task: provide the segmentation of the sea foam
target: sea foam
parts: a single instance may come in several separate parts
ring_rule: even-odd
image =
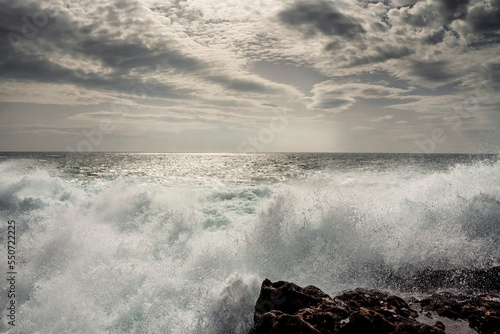
[[[330,294],[358,286],[379,287],[389,271],[408,276],[425,269],[474,268],[495,265],[500,257],[500,163],[478,163],[458,165],[447,170],[419,172],[402,168],[388,171],[360,170],[324,171],[286,183],[226,185],[220,183],[200,186],[165,185],[130,177],[84,179],[70,179],[48,166],[30,167],[37,164],[29,160],[0,162],[0,218],[4,221],[16,219],[19,321],[14,329],[2,322],[1,332],[13,333],[246,333],[252,322],[253,309],[262,279],[293,281],[300,285],[314,284]],[[6,304],[6,293],[1,294],[1,303]],[[5,261],[1,261],[0,267],[7,272]],[[5,245],[5,223],[1,235]]]

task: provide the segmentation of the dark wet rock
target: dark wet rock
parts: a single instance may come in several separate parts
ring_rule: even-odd
[[[483,294],[476,296],[467,296],[460,294],[454,294],[446,292],[438,294],[434,294],[430,297],[419,300],[414,300],[415,304],[420,305],[422,313],[431,311],[436,312],[439,316],[454,319],[460,319],[467,320],[470,327],[483,334],[489,334],[500,333],[500,299],[496,296]]]
[[[376,290],[358,289],[346,292],[336,297],[332,298],[314,286],[300,287],[292,283],[280,281],[273,283],[267,279],[262,284],[261,292],[255,307],[254,326],[248,334],[276,334],[295,333],[310,334],[399,333],[415,334],[419,333],[444,333],[444,326],[441,322],[432,326],[422,323],[416,320],[419,314],[408,305],[402,298]]]

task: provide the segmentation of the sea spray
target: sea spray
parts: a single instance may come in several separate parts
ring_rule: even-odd
[[[254,167],[256,157],[247,158],[210,157],[212,163],[219,167],[234,164],[232,180],[214,176],[212,168],[195,166],[199,176],[168,175],[173,182],[161,182],[163,170],[149,166],[146,174],[137,173],[137,165],[113,161],[115,170],[121,164],[126,173],[109,175],[101,160],[93,164],[90,156],[86,161],[88,170],[75,172],[72,161],[24,159],[0,162],[0,218],[4,221],[15,218],[18,229],[17,239],[18,277],[16,282],[18,319],[14,329],[2,323],[1,331],[11,333],[42,333],[71,331],[86,333],[245,333],[252,321],[253,308],[262,278],[293,281],[300,285],[315,285],[330,293],[360,286],[380,288],[389,272],[408,277],[424,269],[476,268],[499,264],[500,164],[494,161],[448,162],[448,167],[420,168],[410,159],[375,163],[365,157],[369,164],[357,162],[318,165],[318,159],[272,156],[271,168],[261,162],[255,169],[273,178],[256,181],[252,173],[242,174],[241,164]],[[283,181],[277,181],[277,167],[290,175]],[[2,240],[5,244],[6,226],[2,226]],[[193,165],[196,158],[181,157]],[[1,301],[5,306],[7,294],[2,292]],[[307,167],[297,169],[299,162]]]

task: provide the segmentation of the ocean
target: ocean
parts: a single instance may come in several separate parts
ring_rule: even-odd
[[[0,266],[7,274],[7,221],[15,221],[16,234],[16,327],[6,324],[8,308],[2,306],[0,332],[5,333],[246,333],[253,323],[253,311],[262,279],[287,280],[303,286],[314,285],[331,295],[355,287],[382,288],[398,292],[400,287],[385,280],[389,272],[407,278],[425,269],[455,269],[488,268],[500,264],[500,161],[498,155],[265,153],[255,154],[25,153],[0,153],[0,234],[4,251]],[[8,305],[8,281],[2,280],[1,305]]]

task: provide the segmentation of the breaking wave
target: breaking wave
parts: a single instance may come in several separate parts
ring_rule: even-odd
[[[19,324],[13,329],[2,323],[1,332],[13,333],[246,333],[253,320],[253,309],[262,279],[289,280],[301,285],[314,284],[329,293],[360,286],[380,287],[389,271],[409,276],[423,269],[482,268],[498,265],[500,254],[500,162],[461,164],[447,170],[430,172],[407,171],[403,168],[389,171],[325,171],[287,183],[200,187],[159,185],[136,178],[119,177],[112,179],[72,179],[59,175],[48,167],[32,168],[32,160],[12,160],[0,163],[0,216],[3,222],[14,219],[16,223],[18,270],[17,295]],[[6,224],[2,224],[0,234],[5,245]],[[2,305],[6,304],[6,293],[1,293]],[[1,261],[1,269],[7,272],[5,261]]]

